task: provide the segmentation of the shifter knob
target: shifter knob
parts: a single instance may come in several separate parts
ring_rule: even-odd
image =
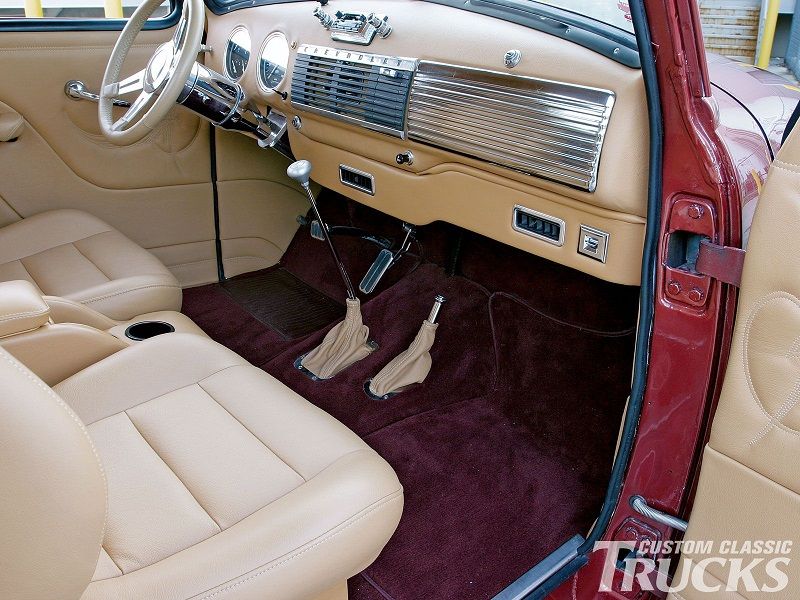
[[[299,160],[290,165],[287,170],[287,175],[294,180],[298,182],[301,186],[305,187],[309,186],[310,174],[312,170],[312,166],[310,162],[306,160]]]

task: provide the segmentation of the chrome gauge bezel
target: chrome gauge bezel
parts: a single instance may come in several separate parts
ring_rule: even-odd
[[[279,88],[286,80],[289,73],[289,65],[291,54],[291,47],[287,37],[282,31],[274,31],[267,36],[262,45],[258,57],[256,79],[259,87],[263,92],[274,93],[274,89]],[[282,79],[276,85],[271,87],[263,80],[262,73],[262,64],[265,53],[269,44],[278,38],[284,42],[286,49],[286,63],[284,66],[284,73]]]
[[[252,58],[252,38],[248,29],[244,25],[239,25],[232,30],[226,41],[225,48],[225,54],[223,60],[223,70],[225,75],[231,79],[238,82],[245,74]],[[247,45],[248,57],[245,63],[244,69],[241,76],[237,77],[232,74],[228,66],[230,55],[232,51],[232,46],[235,42],[239,47],[245,48],[246,47],[233,41],[236,36],[242,33],[247,36]]]

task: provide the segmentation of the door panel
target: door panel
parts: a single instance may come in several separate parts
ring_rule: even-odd
[[[730,555],[719,551],[722,540],[800,540],[800,385],[800,240],[796,234],[800,225],[800,136],[796,128],[773,164],[756,210],[746,259],[733,344],[723,389],[704,458],[696,497],[686,540],[713,541],[713,550],[710,555],[684,552],[675,581],[679,582],[693,564],[708,557],[725,558],[723,563],[712,562],[706,570],[705,584],[713,588],[723,582],[718,592],[703,591],[694,583],[673,598],[800,598],[800,559],[791,556],[788,565],[778,564],[777,568],[788,576],[788,586],[779,593],[747,589],[742,581],[726,590],[729,575],[735,568],[729,559],[743,559],[744,566],[759,558],[763,559],[751,571],[757,588],[772,587],[780,583],[766,570],[770,560],[784,556],[749,553]]]
[[[133,146],[116,147],[100,135],[96,103],[72,100],[63,93],[68,80],[82,80],[90,91],[97,91],[118,31],[42,31],[38,32],[4,32],[0,37],[0,112],[18,112],[25,120],[25,127],[16,142],[0,144],[0,225],[55,208],[76,208],[97,215],[161,258],[184,285],[196,285],[216,280],[217,275],[210,157],[209,124],[182,107],[176,107],[148,137]],[[221,131],[217,133],[218,156],[221,164],[219,195],[225,254],[229,275],[268,266],[277,261],[297,227],[296,216],[305,212],[304,200],[285,175],[286,161],[275,152],[260,150],[253,140]],[[158,44],[170,37],[173,29],[142,31],[126,62],[123,76],[142,69]]]

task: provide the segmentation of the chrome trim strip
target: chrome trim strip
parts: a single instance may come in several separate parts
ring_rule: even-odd
[[[560,247],[564,245],[564,241],[566,225],[565,221],[561,219],[526,207],[521,205],[515,205],[512,214],[512,228],[516,231],[521,233],[541,240]],[[523,212],[560,225],[559,239],[557,241],[550,238],[522,228],[518,227],[516,217],[519,212]]]
[[[363,52],[356,50],[346,50],[308,44],[301,44],[297,50],[297,54],[303,54],[311,56],[316,56],[338,60],[345,60],[350,62],[372,66],[377,65],[389,66],[389,67],[406,71],[414,71],[417,65],[417,59],[405,57],[396,57]]]
[[[591,192],[596,189],[601,150],[615,98],[612,91],[529,77],[426,61],[421,61],[411,86],[408,108],[407,129],[409,138],[525,173],[546,178]]]
[[[344,185],[363,192],[373,196],[375,195],[375,179],[372,174],[343,164],[339,164],[339,181]],[[371,189],[368,189],[353,183],[345,181],[342,175],[344,169],[351,172],[368,178],[371,182]]]
[[[362,127],[371,130],[392,135],[401,139],[406,139],[406,135],[404,131],[376,124],[352,117],[305,104],[292,101],[293,106],[300,107],[304,111],[316,114]]]

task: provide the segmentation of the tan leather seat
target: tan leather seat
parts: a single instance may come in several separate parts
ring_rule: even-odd
[[[243,600],[293,598],[346,597],[345,580],[374,560],[398,525],[403,503],[402,489],[391,467],[351,431],[262,371],[213,341],[188,334],[169,334],[126,349],[73,376],[51,390],[0,348],[0,398],[1,482],[0,598],[9,599]]]
[[[0,229],[0,281],[27,280],[33,283],[46,295],[65,297],[82,303],[116,320],[126,320],[143,313],[165,310],[180,310],[182,298],[181,289],[176,279],[156,257],[101,220],[86,213],[73,210],[55,210],[30,217]]]

